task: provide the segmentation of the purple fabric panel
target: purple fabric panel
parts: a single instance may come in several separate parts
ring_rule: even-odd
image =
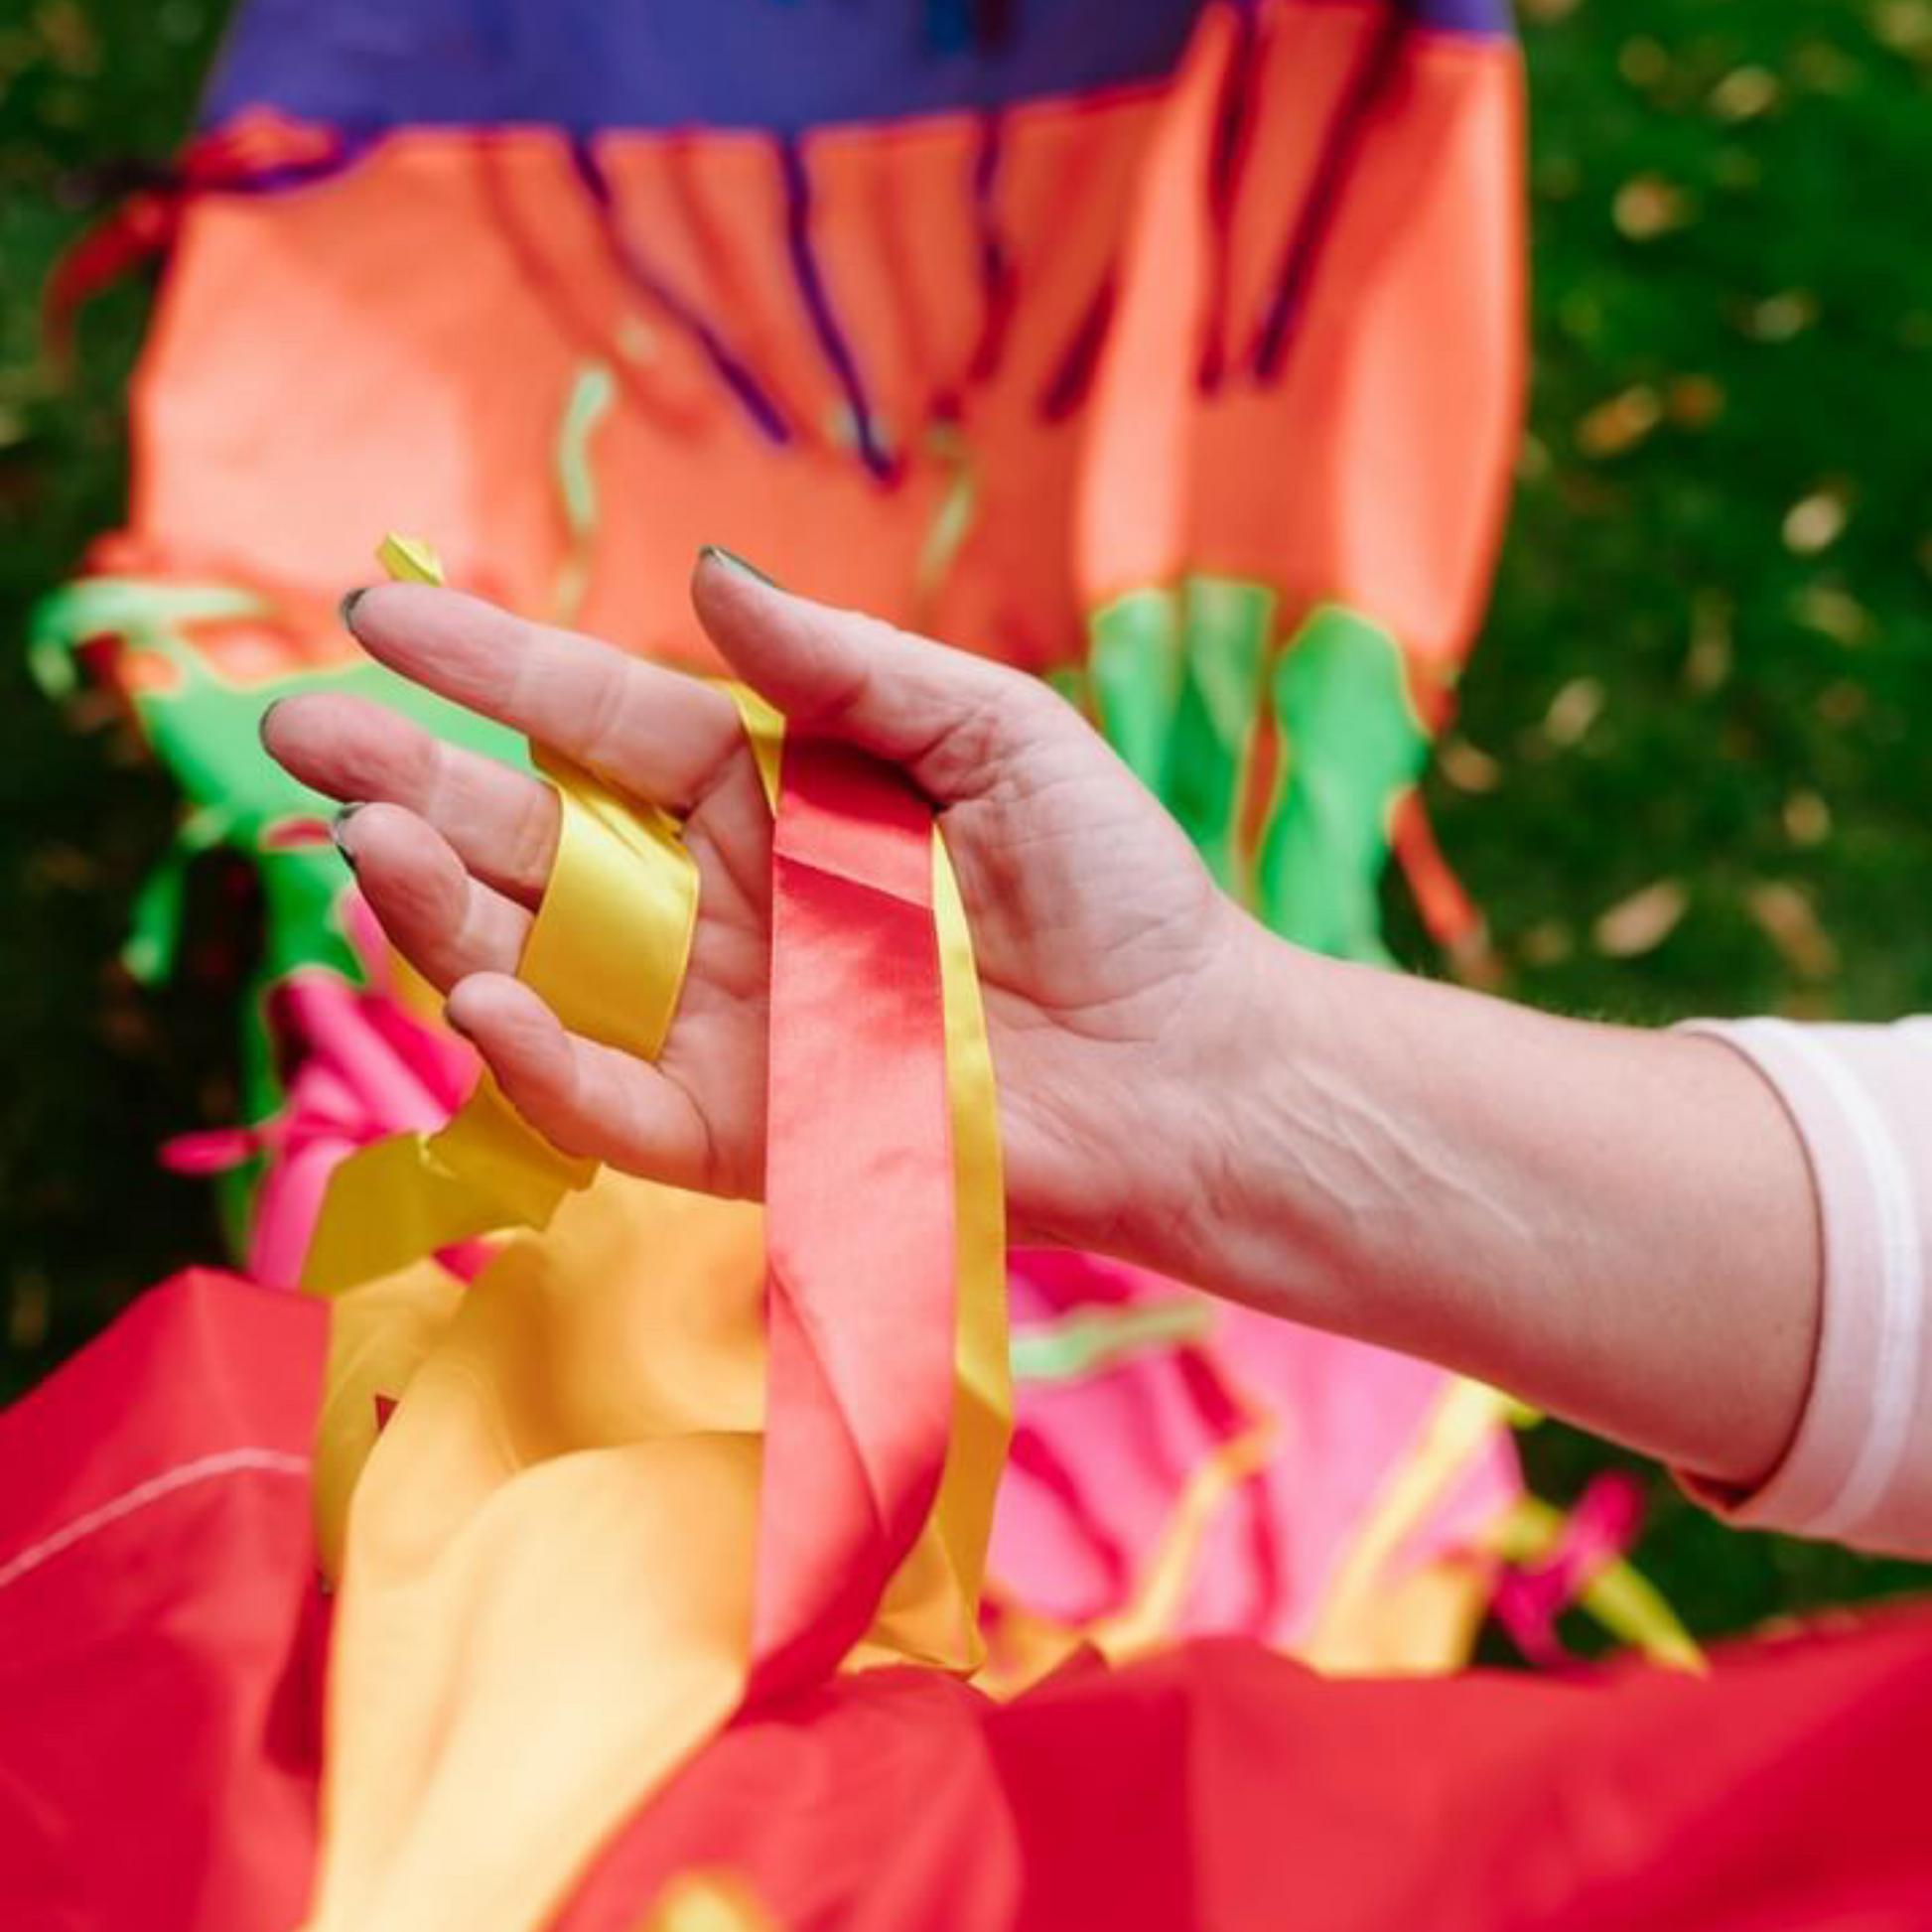
[[[1017,99],[1157,78],[1172,69],[1190,31],[1201,0],[1023,0],[1011,31],[993,46],[934,44],[920,6],[905,0],[249,0],[232,31],[206,104],[205,120],[215,125],[253,104],[355,129],[418,124],[553,124],[580,131],[700,125],[785,131],[962,107],[992,108]]]
[[[210,125],[260,104],[361,133],[401,125],[548,124],[577,131],[704,125],[794,132],[821,125],[957,109],[993,110],[1019,100],[1157,79],[1173,69],[1204,0],[1015,0],[1000,31],[984,38],[938,31],[923,0],[245,0],[204,107]],[[1506,0],[1397,0],[1397,8],[1423,27],[1489,36],[1511,31]]]
[[[1512,37],[1514,30],[1510,0],[1404,0],[1403,8],[1418,25],[1438,31],[1459,33],[1482,37]]]

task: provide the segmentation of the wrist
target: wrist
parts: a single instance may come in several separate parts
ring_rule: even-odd
[[[1332,964],[1281,940],[1229,901],[1224,926],[1172,1050],[1163,1056],[1154,1093],[1152,1143],[1163,1154],[1134,1194],[1119,1247],[1130,1259],[1207,1289],[1287,1313],[1295,1312],[1311,1227],[1303,1209],[1293,1087],[1325,1024],[1319,984]]]
[[[1424,1176],[1455,1166],[1458,1152],[1441,1141],[1430,1042],[1443,1018],[1437,1006],[1467,997],[1384,970],[1329,959],[1286,942],[1244,915],[1217,997],[1205,1001],[1191,1068],[1173,1102],[1172,1184],[1150,1200],[1161,1225],[1143,1237],[1161,1257],[1149,1263],[1209,1291],[1286,1317],[1399,1347],[1412,1338],[1418,1298],[1428,1299],[1442,1265],[1429,1216],[1416,1214]]]

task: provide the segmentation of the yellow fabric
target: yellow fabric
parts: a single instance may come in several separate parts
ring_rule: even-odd
[[[775,814],[777,806],[784,721],[777,712],[749,687],[734,681],[724,681],[722,687],[735,705],[757,765],[768,805]]]
[[[1336,1673],[1402,1667],[1397,1660],[1419,1642],[1428,1668],[1432,1646],[1441,1641],[1440,1589],[1401,1594],[1401,1605],[1419,1607],[1425,1619],[1412,1636],[1383,1601],[1391,1580],[1390,1563],[1478,1454],[1483,1454],[1503,1414],[1506,1398],[1481,1383],[1459,1378],[1450,1382],[1409,1453],[1398,1463],[1339,1564],[1315,1625],[1297,1651],[1314,1668]],[[1486,1580],[1472,1567],[1466,1574],[1465,1605],[1470,1631],[1487,1592]]]
[[[382,539],[375,553],[378,562],[393,580],[439,585],[445,581],[440,557],[434,548],[422,540],[392,532]]]
[[[955,1194],[955,1239],[958,1341],[952,1441],[934,1513],[965,1602],[978,1605],[997,1490],[1011,1438],[1013,1402],[1008,1335],[1005,1192],[997,1092],[966,912],[942,837],[935,826],[933,842],[935,918],[940,955]]]
[[[466,1291],[406,1386],[352,1492],[332,1653],[315,1932],[533,1932],[548,1921],[602,1841],[732,1712],[744,1690],[756,1554],[763,1369],[761,1218],[759,1212],[610,1173],[563,1203],[547,1232],[519,1234]]]
[[[635,1932],[778,1932],[777,1921],[766,1912],[748,1884],[730,1872],[691,1872],[672,1879]]]
[[[353,1288],[338,1298],[331,1312],[329,1355],[312,1455],[312,1494],[321,1571],[332,1586],[341,1580],[349,1499],[380,1431],[378,1403],[393,1403],[408,1385],[454,1315],[465,1291],[463,1284],[434,1260],[424,1260],[394,1274]]]
[[[1265,1417],[1213,1449],[1194,1469],[1133,1600],[1118,1613],[1093,1624],[1088,1635],[1110,1661],[1126,1662],[1173,1639],[1187,1587],[1209,1524],[1243,1481],[1265,1467],[1277,1445],[1277,1426]]]
[[[562,807],[559,854],[518,965],[518,977],[544,995],[572,1032],[654,1060],[670,1028],[688,959],[698,904],[698,875],[675,820],[658,808],[625,798],[592,774],[539,746],[533,750],[537,765],[556,786]]]
[[[1264,1467],[1278,1447],[1278,1423],[1250,1407],[1248,1426],[1195,1464],[1128,1601],[1114,1612],[1073,1625],[1003,1602],[993,1654],[973,1680],[987,1695],[1004,1700],[1021,1695],[1083,1647],[1090,1646],[1112,1663],[1124,1664],[1154,1652],[1176,1638],[1179,1616],[1206,1532],[1243,1482]]]
[[[330,1236],[312,1276],[336,1291],[329,1383],[317,1445],[317,1503],[340,1595],[332,1653],[318,1883],[310,1932],[538,1932],[601,1844],[735,1709],[747,1682],[765,1387],[761,1212],[606,1172],[586,1186],[496,1098],[483,1095],[439,1136],[398,1138],[353,1158],[324,1206]],[[957,1208],[959,1393],[937,1503],[853,1663],[892,1657],[971,1666],[976,1654],[977,1593],[1007,1431],[1003,1201],[992,1073],[963,908],[936,835],[934,864]],[[551,759],[567,829],[522,969],[571,1025],[588,1013],[633,1051],[655,1051],[675,1006],[690,926],[672,883],[690,864],[661,819]],[[421,1256],[465,1231],[526,1223],[466,1290]],[[734,692],[768,792],[775,796],[781,722],[753,695]],[[378,1434],[375,1397],[397,1404]]]
[[[671,819],[654,807],[629,804],[592,775],[550,753],[538,753],[538,763],[556,786],[562,809],[558,861],[524,947],[519,973],[574,1032],[653,1058],[668,1029],[683,977],[697,905],[697,874]],[[328,1295],[378,1277],[465,1238],[507,1226],[544,1227],[563,1195],[589,1183],[597,1164],[558,1153],[522,1120],[486,1071],[469,1102],[442,1131],[392,1136],[350,1156],[333,1174],[304,1269],[303,1286]]]

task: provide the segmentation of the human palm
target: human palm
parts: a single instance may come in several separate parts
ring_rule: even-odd
[[[446,591],[396,585],[362,595],[352,624],[369,651],[400,673],[517,728],[678,816],[700,876],[699,912],[678,1012],[656,1063],[568,1033],[535,993],[511,977],[555,856],[559,807],[548,785],[435,739],[383,708],[337,695],[291,698],[264,720],[267,748],[298,776],[355,807],[338,831],[367,898],[398,948],[448,995],[448,1018],[475,1040],[518,1109],[560,1147],[676,1183],[743,1195],[762,1188],[771,818],[733,704],[719,689]],[[1218,1076],[1217,1055],[1234,1051],[1249,929],[1165,813],[1067,705],[1021,674],[779,592],[713,552],[693,578],[696,611],[729,663],[794,722],[899,765],[936,805],[973,935],[1000,1097],[1015,1237],[1120,1246],[1127,1225],[1176,1196],[1173,1096]]]

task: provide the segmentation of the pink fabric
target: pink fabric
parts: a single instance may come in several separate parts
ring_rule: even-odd
[[[1628,1471],[1606,1471],[1593,1478],[1572,1510],[1551,1556],[1539,1563],[1506,1569],[1498,1579],[1491,1605],[1493,1613],[1529,1661],[1554,1669],[1569,1657],[1559,1630],[1559,1618],[1606,1569],[1623,1557],[1636,1539],[1643,1517],[1643,1487]]]
[[[1837,1540],[1874,1550],[1932,1558],[1932,1018],[1880,1026],[1797,1025],[1771,1018],[1728,1023],[1696,1022],[1688,1029],[1723,1040],[1749,1060],[1777,1092],[1803,1139],[1820,1207],[1824,1261],[1820,1340],[1811,1390],[1792,1445],[1779,1466],[1758,1488],[1741,1498],[1690,1480],[1690,1491],[1736,1523]]]
[[[1011,1317],[1021,1338],[1086,1311],[1123,1311],[1195,1304],[1202,1321],[1192,1338],[1136,1350],[1063,1381],[1021,1380],[1012,1458],[1000,1490],[989,1567],[997,1584],[1029,1608],[1074,1624],[1120,1612],[1136,1597],[1192,1474],[1218,1447],[1266,1416],[1279,1431],[1271,1455],[1215,1515],[1195,1553],[1174,1628],[1185,1635],[1246,1634],[1289,1647],[1310,1637],[1340,1568],[1384,1491],[1418,1449],[1453,1378],[1428,1364],[1224,1303],[1208,1302],[1170,1280],[1098,1256],[1020,1250],[1010,1258]],[[1392,1554],[1384,1580],[1394,1584],[1435,1559],[1475,1549],[1523,1491],[1511,1432],[1499,1425],[1428,1505],[1415,1529]]]
[[[363,901],[352,891],[344,897],[344,920],[368,973],[369,985],[358,987],[322,968],[293,972],[271,991],[266,1017],[284,1065],[291,1067],[284,1106],[274,1118],[258,1126],[180,1136],[162,1147],[162,1163],[176,1172],[201,1174],[224,1171],[259,1155],[268,1156],[257,1196],[248,1259],[249,1278],[268,1286],[295,1287],[329,1178],[336,1166],[353,1150],[396,1130],[438,1130],[466,1098],[478,1074],[476,1051],[453,1034],[413,1018],[395,995],[385,943]],[[444,1252],[439,1259],[466,1279],[478,1272],[489,1249],[472,1241]]]

